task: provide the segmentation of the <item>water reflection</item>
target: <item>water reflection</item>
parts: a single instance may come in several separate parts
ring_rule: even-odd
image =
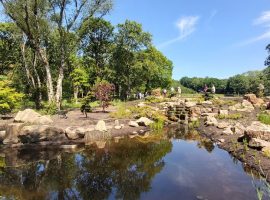
[[[30,152],[27,153],[27,157],[21,152],[6,154],[7,165],[17,166],[17,168],[9,167],[3,168],[0,177],[0,191],[1,195],[9,198],[24,199],[106,199],[110,197],[120,199],[138,199],[141,193],[151,190],[151,182],[154,176],[161,171],[164,166],[163,158],[167,153],[171,151],[172,145],[169,140],[163,140],[156,142],[143,143],[129,140],[121,140],[118,144],[112,143],[105,149],[90,148],[80,153],[55,153],[52,159],[31,163]],[[33,156],[40,159],[47,158],[47,155],[40,155],[40,152],[32,152]],[[16,160],[12,159],[8,156],[16,154]]]
[[[187,130],[184,126],[165,130],[166,136],[152,137],[143,140],[135,139],[123,139],[116,143],[112,142],[108,143],[104,149],[99,149],[93,146],[86,149],[81,149],[76,152],[63,152],[58,149],[51,150],[31,149],[5,150],[0,155],[0,196],[10,199],[105,199],[207,199],[256,199],[256,192],[253,185],[259,183],[244,173],[244,169],[252,174],[252,171],[236,159],[232,157],[226,152],[216,148],[211,141],[201,137],[198,132]]]

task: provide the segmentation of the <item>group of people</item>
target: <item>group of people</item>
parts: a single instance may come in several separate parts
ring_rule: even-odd
[[[211,89],[211,93],[214,94],[216,93],[216,89],[214,85],[212,85]],[[205,85],[203,91],[205,93],[207,93],[209,88],[208,88],[206,84]]]

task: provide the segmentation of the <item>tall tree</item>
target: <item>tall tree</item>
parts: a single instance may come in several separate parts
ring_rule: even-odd
[[[137,81],[133,78],[138,78],[135,76],[133,76],[134,70],[136,66],[137,57],[137,53],[151,45],[151,36],[149,32],[143,32],[142,25],[137,23],[138,22],[126,20],[124,24],[120,24],[116,27],[118,27],[118,31],[116,34],[115,42],[116,40],[116,46],[114,54],[114,66],[117,76],[116,81],[118,86],[120,85],[123,89],[119,89],[123,95],[129,94],[131,91],[132,82]]]
[[[84,21],[79,31],[79,34],[81,38],[81,46],[83,53],[84,59],[88,65],[93,66],[93,71],[92,75],[96,79],[98,78],[102,80],[104,79],[108,79],[109,63],[112,53],[113,32],[114,28],[111,23],[103,19],[95,18],[89,18]]]
[[[62,95],[62,86],[64,75],[64,71],[66,67],[67,48],[69,40],[67,36],[71,32],[76,30],[84,19],[95,15],[102,16],[106,14],[111,8],[112,4],[111,0],[38,0],[0,0],[4,8],[6,13],[26,35],[29,41],[39,56],[45,68],[47,77],[48,98],[50,102],[56,101],[57,106],[60,110]],[[48,60],[46,45],[47,37],[52,31],[55,26],[59,36],[59,43],[60,59],[56,84],[56,91],[54,94],[54,89],[50,64]]]

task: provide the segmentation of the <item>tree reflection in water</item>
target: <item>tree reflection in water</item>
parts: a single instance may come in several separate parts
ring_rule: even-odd
[[[42,156],[37,157],[43,161],[33,162],[29,163],[29,151],[27,158],[21,153],[17,153],[17,158],[12,153],[13,159],[12,164],[21,165],[18,167],[3,167],[0,176],[0,192],[2,197],[21,199],[105,199],[110,197],[128,199],[138,199],[141,193],[151,190],[151,182],[155,175],[161,171],[165,164],[163,160],[164,156],[172,150],[172,143],[168,140],[160,140],[156,142],[143,143],[132,140],[120,140],[120,143],[111,143],[104,149],[89,148],[79,153],[55,153],[52,159],[46,159],[42,160]],[[11,159],[8,152],[6,155],[6,162]],[[39,152],[32,151],[32,154],[36,157]]]

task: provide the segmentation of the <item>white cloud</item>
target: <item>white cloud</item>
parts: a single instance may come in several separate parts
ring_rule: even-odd
[[[243,46],[251,44],[259,41],[264,40],[270,39],[270,11],[266,11],[261,13],[260,17],[259,17],[253,21],[253,25],[257,26],[261,25],[260,26],[268,27],[267,28],[264,33],[263,33],[260,35],[249,39],[237,45],[238,46]]]
[[[266,11],[262,13],[260,17],[254,20],[254,25],[260,25],[262,24],[268,26],[270,25],[270,11]]]
[[[184,39],[190,35],[196,30],[196,26],[198,21],[200,17],[198,16],[186,16],[181,18],[177,21],[176,26],[178,28],[179,32],[179,36],[177,37],[162,43],[163,44],[157,45],[161,48],[169,45]]]

